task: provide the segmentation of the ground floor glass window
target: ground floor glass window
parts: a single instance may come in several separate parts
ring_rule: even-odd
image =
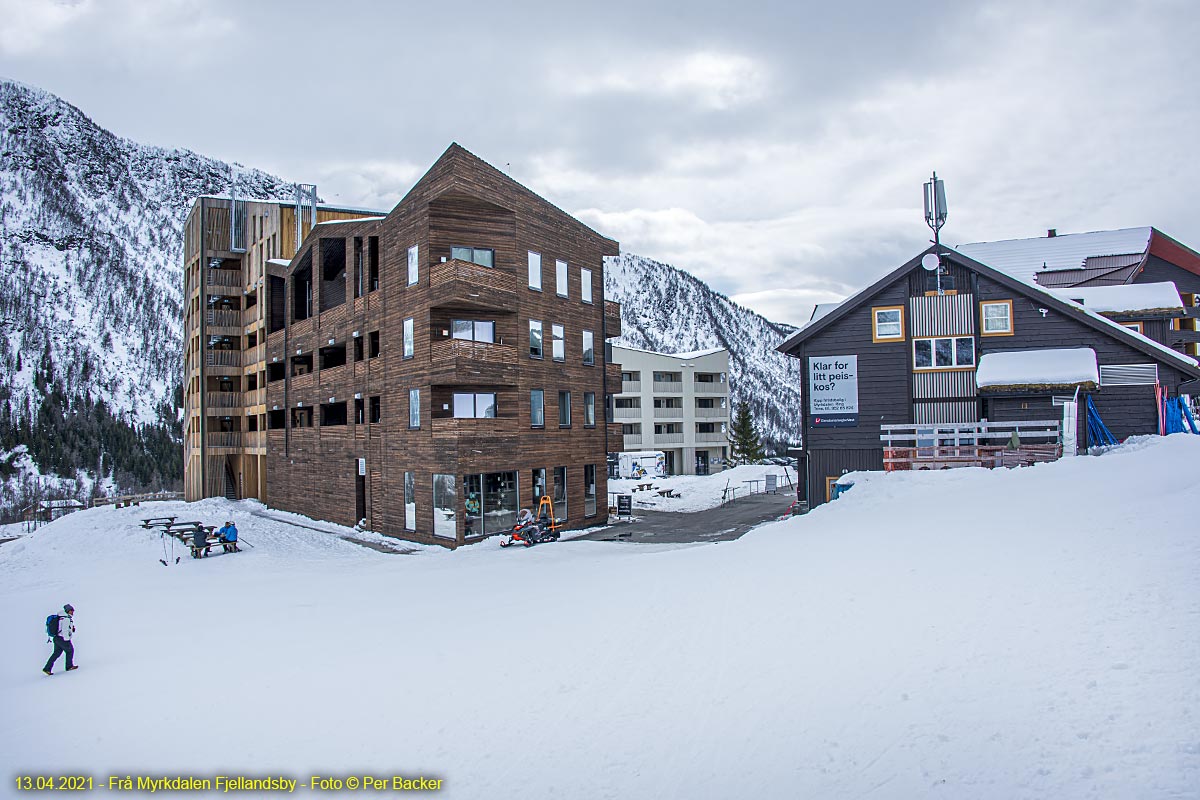
[[[567,500],[567,466],[554,467],[553,474],[553,495],[554,513],[557,518],[565,519],[568,517]]]
[[[445,474],[434,474],[433,479],[433,500],[434,534],[439,537],[453,539],[457,538],[456,523],[457,501],[457,491],[455,475]]]
[[[584,508],[585,516],[595,516],[597,512],[596,465],[584,465]]]

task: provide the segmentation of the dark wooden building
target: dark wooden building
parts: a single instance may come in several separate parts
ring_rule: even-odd
[[[344,524],[362,521],[372,530],[430,543],[456,546],[511,527],[518,508],[535,507],[543,494],[554,498],[556,515],[577,528],[606,519],[607,396],[620,388],[619,366],[607,362],[605,339],[620,334],[619,307],[604,300],[603,257],[618,254],[618,246],[457,145],[452,145],[385,219],[317,224],[289,263],[272,263],[267,348],[267,495],[272,506]]]
[[[1159,432],[1159,391],[1178,395],[1181,383],[1200,376],[1195,360],[1060,296],[943,247],[934,271],[922,267],[924,252],[805,326],[780,345],[779,350],[800,360],[803,378],[801,498],[813,505],[828,501],[834,481],[847,471],[884,469],[884,440],[891,426],[911,428],[919,437],[922,427],[950,437],[936,426],[956,427],[968,439],[984,420],[1005,431],[1020,424],[1050,421],[1072,439],[1066,444],[1086,448],[1089,444],[1085,411],[1088,398],[1116,438]],[[1009,362],[1036,364],[1050,351],[1088,351],[1095,377],[1040,376],[1032,366],[1028,375],[990,383],[982,391],[975,381],[980,362],[992,353],[1042,354],[1007,358]],[[1077,402],[1078,418],[1064,420],[1063,405]],[[977,454],[965,463],[980,463]]]

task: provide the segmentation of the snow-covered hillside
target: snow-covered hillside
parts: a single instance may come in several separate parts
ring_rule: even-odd
[[[42,394],[34,386],[34,370],[48,361],[69,396],[86,392],[123,415],[131,411],[142,422],[155,422],[157,405],[170,399],[182,369],[182,225],[193,199],[199,194],[228,192],[235,179],[242,195],[290,198],[293,185],[259,171],[230,165],[186,151],[147,146],[117,137],[92,122],[83,112],[50,93],[12,81],[0,81],[0,399],[7,398],[14,416],[27,419],[35,413]]]
[[[606,298],[622,303],[622,335],[616,344],[677,354],[722,346],[730,351],[730,384],[734,402],[748,401],[755,422],[763,436],[776,449],[796,441],[799,433],[800,385],[796,361],[774,350],[794,329],[774,323],[737,304],[680,269],[632,254],[624,254],[606,259],[605,276]]]
[[[1195,797],[1200,781],[1200,637],[1200,537],[1182,519],[1200,503],[1194,472],[1200,437],[1178,435],[1032,468],[894,474],[861,481],[838,501],[728,543],[672,547],[572,541],[510,552],[490,542],[457,551],[383,555],[325,533],[255,516],[257,505],[220,502],[82,511],[0,548],[0,708],[0,751],[13,774],[207,776],[416,775],[443,777],[447,797],[601,798],[1094,798]],[[253,550],[162,567],[159,537],[136,526],[138,517],[177,512],[215,522],[233,515]],[[48,653],[41,621],[67,601],[76,607],[78,672],[44,677],[39,670]]]

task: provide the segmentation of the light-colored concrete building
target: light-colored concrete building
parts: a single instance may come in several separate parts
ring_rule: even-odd
[[[677,354],[666,354],[613,345],[612,361],[621,365],[622,381],[620,392],[614,396],[613,421],[622,425],[622,451],[662,450],[670,474],[705,474],[723,467],[729,453],[728,435],[730,419],[728,350],[716,349]]]

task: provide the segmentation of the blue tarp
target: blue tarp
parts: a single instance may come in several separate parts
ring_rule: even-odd
[[[1118,442],[1103,422],[1095,407],[1091,396],[1089,395],[1086,400],[1087,418],[1087,423],[1089,435],[1089,441],[1092,446],[1109,446],[1118,444]]]

